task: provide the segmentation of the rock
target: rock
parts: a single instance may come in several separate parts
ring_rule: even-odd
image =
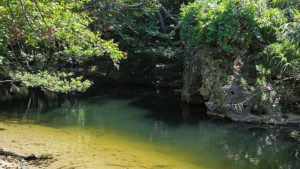
[[[222,68],[219,63],[219,59],[223,57],[213,49],[207,48],[203,48],[194,53],[192,52],[196,50],[186,50],[185,55],[185,68],[183,76],[183,83],[182,100],[187,103],[196,104],[205,103],[208,114],[228,118],[234,121],[262,123],[284,124],[289,123],[295,123],[295,120],[288,119],[284,119],[279,102],[280,99],[278,95],[270,84],[266,84],[266,88],[269,92],[270,96],[266,99],[257,99],[258,94],[251,91],[249,86],[241,82],[243,62],[243,53],[237,53],[234,60],[226,66],[227,68]],[[224,84],[224,80],[221,79],[222,75],[226,75],[227,79]]]
[[[0,168],[3,169],[26,169],[28,168],[27,165],[26,161],[22,159],[17,158],[8,156],[0,156]]]

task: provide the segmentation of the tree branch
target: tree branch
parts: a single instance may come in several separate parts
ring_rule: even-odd
[[[144,4],[143,2],[134,4],[130,4],[120,3],[113,0],[103,0],[105,1],[109,3],[110,3],[124,7],[136,7],[141,5]]]
[[[21,82],[18,80],[4,80],[0,81],[0,83],[8,83]]]
[[[167,16],[171,19],[177,24],[177,21],[166,9],[160,2],[159,0],[154,0],[155,2],[161,5],[161,8]]]

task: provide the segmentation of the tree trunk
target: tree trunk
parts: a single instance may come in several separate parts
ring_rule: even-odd
[[[167,31],[166,30],[165,24],[162,16],[160,11],[158,11],[157,14],[159,18],[161,29],[164,34],[166,34]]]

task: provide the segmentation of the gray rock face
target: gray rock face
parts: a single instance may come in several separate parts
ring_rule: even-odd
[[[281,111],[281,107],[279,103],[280,98],[274,90],[272,90],[272,85],[266,84],[267,88],[263,90],[268,90],[269,95],[267,99],[257,99],[259,91],[252,92],[247,84],[241,82],[241,69],[243,65],[243,60],[238,56],[229,66],[231,70],[220,67],[219,61],[215,59],[216,53],[211,49],[202,49],[195,53],[188,51],[185,52],[185,68],[183,78],[184,84],[182,92],[182,101],[193,104],[205,103],[209,114],[228,118],[234,121],[262,123],[284,124],[289,123],[300,123],[300,119],[294,119],[292,120],[285,117],[284,119]],[[225,74],[227,78],[225,83],[221,77]]]

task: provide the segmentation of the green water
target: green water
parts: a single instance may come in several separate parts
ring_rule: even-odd
[[[141,149],[145,146],[150,146],[151,148],[144,150],[160,153],[167,157],[174,158],[176,162],[182,160],[185,164],[189,164],[201,168],[211,168],[215,169],[226,168],[234,168],[287,169],[296,169],[300,168],[300,143],[288,136],[292,128],[260,125],[240,124],[210,118],[206,116],[204,107],[190,107],[180,102],[180,96],[172,91],[150,88],[122,87],[124,88],[109,87],[93,88],[84,95],[71,97],[67,100],[59,104],[48,104],[52,106],[41,106],[42,102],[37,102],[37,106],[31,105],[29,110],[25,110],[28,104],[28,99],[21,99],[2,102],[0,106],[0,119],[2,123],[13,120],[17,120],[20,125],[33,124],[57,129],[64,128],[72,128],[81,129],[77,132],[91,131],[100,131],[90,134],[98,137],[107,133],[113,133],[119,135],[118,140],[126,140],[129,142],[139,141],[135,148]],[[80,146],[89,146],[90,143],[84,144],[81,141]],[[164,168],[172,168],[172,164],[170,166]],[[35,137],[34,132],[31,137]],[[79,139],[76,137],[70,139]],[[127,150],[130,151],[129,145]]]

